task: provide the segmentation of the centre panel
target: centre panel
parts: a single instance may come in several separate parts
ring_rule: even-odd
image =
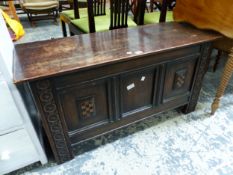
[[[131,72],[121,75],[120,80],[121,107],[121,111],[122,117],[151,108],[153,105],[154,88],[155,74],[155,68],[147,68],[149,69],[145,69]]]

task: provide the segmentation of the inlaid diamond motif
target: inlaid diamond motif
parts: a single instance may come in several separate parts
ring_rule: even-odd
[[[82,120],[83,118],[84,120],[95,116],[96,111],[95,110],[95,102],[94,97],[87,97],[80,99],[76,102],[78,103],[79,114]]]

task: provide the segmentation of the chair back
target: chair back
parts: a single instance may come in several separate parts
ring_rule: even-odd
[[[94,18],[95,16],[99,16],[106,15],[106,0],[87,0],[88,12],[89,28],[90,33],[94,33],[96,31],[95,28],[95,22]]]
[[[93,0],[93,15],[95,16],[99,16],[106,15],[106,0]]]
[[[134,17],[134,21],[139,25],[143,25],[144,23],[144,18],[146,6],[146,0],[136,0],[138,1],[135,14]],[[168,7],[171,2],[172,1],[176,1],[174,0],[160,0],[162,3],[160,11],[160,17],[159,22],[166,22],[166,17],[167,9]]]
[[[88,16],[89,14],[90,12],[90,15],[97,16],[106,15],[106,0],[90,0],[92,1],[87,0],[87,5],[88,9],[92,9],[92,11],[88,12]],[[80,18],[79,11],[79,5],[78,0],[72,0],[73,2],[73,6],[75,19],[79,19]]]
[[[127,21],[128,17],[129,4],[129,0],[110,0],[110,25],[109,30],[111,30],[119,28],[123,28],[128,27]],[[106,15],[106,0],[88,0],[88,11],[89,29],[90,33],[92,33],[96,32],[95,27],[95,23],[94,16],[97,16]]]
[[[109,28],[110,30],[119,28],[123,28],[128,27],[127,23],[129,7],[129,0],[110,0],[110,26]]]

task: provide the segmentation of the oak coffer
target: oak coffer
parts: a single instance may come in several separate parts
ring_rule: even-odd
[[[212,41],[220,38],[220,35],[210,32],[204,32],[194,28],[186,24],[172,23],[165,23],[163,24],[151,25],[130,29],[123,29],[59,39],[16,45],[14,64],[14,82],[19,86],[23,86],[32,96],[33,101],[38,111],[51,146],[56,159],[60,163],[68,160],[73,157],[73,152],[78,143],[123,126],[128,124],[170,109],[180,108],[185,113],[193,111],[196,105],[203,77],[208,65],[208,53]]]

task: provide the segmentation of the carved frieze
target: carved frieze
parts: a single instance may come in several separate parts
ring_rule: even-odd
[[[64,132],[59,116],[58,108],[55,102],[53,94],[51,85],[49,80],[44,80],[42,81],[37,81],[36,84],[35,88],[36,88],[35,92],[36,92],[41,105],[41,111],[44,113],[40,115],[43,117],[42,121],[47,121],[43,124],[47,125],[50,131],[53,143],[52,145],[54,145],[56,150],[57,150],[55,156],[57,160],[57,161],[61,163],[71,159],[73,157],[72,154],[67,146],[67,142],[65,138]],[[51,143],[51,138],[50,141]]]

